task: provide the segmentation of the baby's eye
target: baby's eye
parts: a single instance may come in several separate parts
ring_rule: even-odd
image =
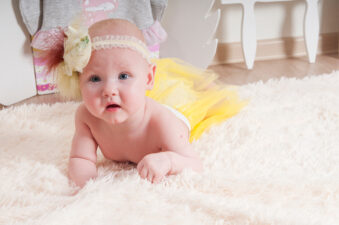
[[[92,75],[89,79],[89,81],[93,82],[97,82],[101,81],[100,77],[97,75]]]
[[[119,76],[120,81],[121,80],[125,80],[129,78],[129,74],[125,73],[121,73]]]

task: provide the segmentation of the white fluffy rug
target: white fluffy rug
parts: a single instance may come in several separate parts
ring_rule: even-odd
[[[270,80],[265,83],[255,83],[240,87],[240,92],[243,97],[250,99],[250,103],[240,114],[220,125],[213,128],[198,141],[193,144],[203,159],[205,168],[204,174],[199,175],[187,170],[181,175],[168,177],[160,184],[156,185],[140,179],[134,166],[127,164],[118,164],[101,158],[98,164],[99,176],[97,180],[89,183],[74,196],[75,189],[69,186],[66,175],[67,161],[73,130],[73,116],[77,103],[66,103],[50,105],[24,105],[0,111],[0,224],[82,225],[105,224],[229,224],[296,224],[300,225],[323,224],[339,224],[339,71],[326,75],[312,76],[301,80],[293,79]]]

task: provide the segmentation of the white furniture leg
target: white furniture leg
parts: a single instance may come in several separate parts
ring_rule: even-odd
[[[242,30],[241,36],[242,42],[242,46],[243,54],[247,68],[252,70],[256,53],[256,26],[255,21],[254,6],[257,0],[221,0],[222,5],[223,4],[241,4],[243,9]]]
[[[318,5],[318,0],[306,0],[306,7],[304,23],[304,34],[307,52],[309,60],[310,63],[314,63],[316,58],[316,54],[318,45],[319,33],[319,26]]]
[[[242,31],[242,44],[243,54],[245,59],[246,65],[248,69],[252,69],[253,67],[255,57],[256,53],[256,28],[254,10],[254,6],[255,2],[253,1],[247,1],[242,3],[243,9]]]
[[[256,53],[256,28],[254,10],[254,6],[256,2],[275,2],[294,1],[292,0],[221,0],[221,4],[241,4],[243,8],[242,33],[242,47],[246,65],[248,69],[252,69]],[[306,0],[306,7],[304,22],[304,36],[306,48],[309,60],[310,63],[314,63],[316,58],[316,53],[318,45],[319,33],[319,26],[318,5],[318,0]]]

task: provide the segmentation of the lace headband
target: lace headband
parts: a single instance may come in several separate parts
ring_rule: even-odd
[[[38,32],[33,39],[32,46],[37,49],[42,50],[44,59],[48,64],[48,68],[58,67],[61,72],[71,77],[75,73],[79,72],[81,73],[84,67],[88,64],[92,51],[103,49],[118,48],[128,48],[137,52],[151,64],[151,54],[145,43],[133,36],[123,35],[115,35],[97,36],[92,39],[89,36],[87,27],[82,26],[81,21],[75,20],[72,24],[65,29],[58,28],[53,30]]]
[[[150,63],[151,54],[147,47],[145,43],[135,37],[131,36],[123,35],[125,36],[117,35],[107,35],[105,36],[98,36],[93,38],[92,41],[92,51],[97,50],[103,49],[118,48],[128,48],[137,52]]]

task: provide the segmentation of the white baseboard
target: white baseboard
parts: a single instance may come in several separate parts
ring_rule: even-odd
[[[282,58],[298,57],[307,55],[304,39],[303,37],[291,37],[287,38],[275,39],[261,40],[257,41],[257,50],[255,60],[284,59]],[[241,44],[240,42],[238,43],[219,43],[214,59],[211,64],[212,65],[224,64],[229,63],[235,63],[244,62]],[[323,54],[334,53],[338,52],[339,38],[339,33],[327,33],[319,35],[319,42],[318,47],[317,54]]]

